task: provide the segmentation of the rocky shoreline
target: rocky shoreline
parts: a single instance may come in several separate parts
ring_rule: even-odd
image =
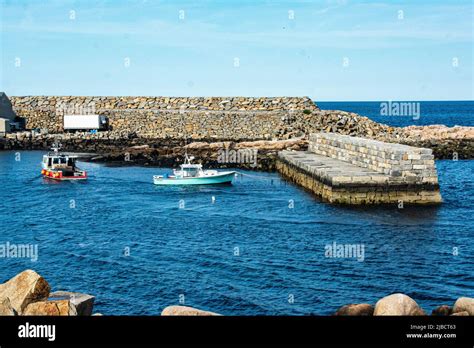
[[[45,279],[33,270],[25,270],[4,283],[0,285],[0,316],[15,316],[19,315],[24,316],[80,316],[101,315],[97,313],[92,315],[95,296],[75,292],[59,291],[51,292],[51,287]]]
[[[51,292],[51,285],[40,275],[32,270],[25,270],[4,283],[0,285],[0,316],[91,316],[103,315],[99,313],[93,313],[94,296],[79,293],[62,291]],[[423,316],[428,314],[411,298],[403,293],[395,293],[382,298],[373,305],[368,303],[343,305],[332,315],[340,316]],[[474,298],[460,297],[451,305],[440,305],[432,310],[431,315],[436,316],[474,316]],[[167,306],[161,313],[162,316],[220,316],[221,314],[181,305]]]
[[[342,111],[317,110],[310,113],[302,113],[287,127],[272,139],[213,139],[202,138],[189,140],[187,145],[188,153],[192,154],[203,164],[209,167],[234,167],[270,171],[275,170],[276,152],[284,149],[295,150],[306,150],[309,134],[322,131],[367,138],[386,142],[406,144],[411,146],[431,148],[436,159],[474,159],[474,127],[447,127],[438,125],[421,127],[415,126],[400,128],[380,124],[356,114]],[[0,138],[0,150],[48,150],[55,140],[60,140],[65,151],[87,152],[97,155],[88,157],[90,161],[159,166],[175,166],[181,163],[184,152],[184,138],[158,138],[134,132],[106,131],[93,134],[83,132],[46,134],[26,131],[7,134],[5,138]],[[219,153],[223,151],[242,151],[246,149],[256,151],[257,159],[256,164],[243,161],[218,161]]]
[[[406,295],[401,293],[395,293],[382,298],[373,305],[368,303],[356,304],[350,304],[340,307],[336,312],[331,315],[336,316],[424,316],[428,315],[413,299]],[[452,306],[448,305],[441,305],[435,308],[431,312],[431,316],[474,316],[474,298],[461,297],[456,300]],[[219,316],[220,314],[190,307],[184,306],[169,306],[164,309],[161,314],[163,316]]]
[[[341,307],[333,314],[336,316],[422,316],[429,315],[410,297],[401,293],[396,293],[384,297],[377,301],[374,305],[366,303],[358,304],[349,304]],[[461,297],[456,300],[452,306],[448,305],[442,305],[438,306],[431,311],[432,316],[474,316],[474,298]]]

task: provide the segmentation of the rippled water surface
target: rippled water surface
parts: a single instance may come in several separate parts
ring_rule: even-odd
[[[39,258],[36,263],[26,259],[1,258],[0,283],[27,268],[33,268],[45,277],[54,289],[86,292],[96,296],[96,312],[117,315],[157,315],[166,306],[177,303],[184,294],[185,304],[230,315],[292,315],[329,314],[342,305],[355,302],[375,302],[378,298],[393,292],[403,292],[411,296],[427,311],[440,304],[450,304],[459,296],[474,296],[473,206],[474,188],[474,161],[437,161],[444,204],[438,208],[432,207],[399,209],[395,207],[347,208],[325,204],[294,185],[285,183],[276,173],[243,172],[250,176],[238,177],[232,186],[202,187],[157,187],[152,184],[152,175],[167,172],[162,168],[132,167],[108,167],[96,164],[80,163],[91,174],[87,182],[53,182],[39,177],[41,152],[21,152],[21,161],[15,161],[15,152],[0,152],[0,177],[2,184],[0,211],[0,243],[33,243],[39,245]],[[325,257],[325,245],[334,243],[364,244],[364,261]],[[124,256],[127,247],[131,256]]]

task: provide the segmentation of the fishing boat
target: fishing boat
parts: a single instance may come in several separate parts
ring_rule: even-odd
[[[76,165],[76,160],[78,157],[73,155],[61,153],[59,144],[53,144],[52,151],[47,154],[43,156],[42,167],[41,173],[45,178],[57,180],[80,180],[87,179],[87,175],[86,171],[80,170]]]
[[[222,184],[231,183],[236,173],[235,171],[222,171],[222,172],[215,170],[203,170],[203,169],[201,164],[193,164],[194,157],[185,154],[185,162],[180,167],[180,169],[173,170],[173,175],[157,175],[153,176],[154,185],[192,185],[215,184]]]

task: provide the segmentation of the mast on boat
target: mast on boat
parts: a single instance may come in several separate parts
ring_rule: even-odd
[[[61,147],[61,144],[56,140],[57,141],[53,142],[51,149],[52,149],[55,155],[59,154],[59,151]]]
[[[181,118],[182,128],[183,128],[184,142],[185,153],[184,160],[184,164],[190,164],[190,159],[187,153],[187,135],[186,131],[184,114],[185,114],[183,105],[180,109]]]

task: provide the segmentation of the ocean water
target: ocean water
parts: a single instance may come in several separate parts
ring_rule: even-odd
[[[419,103],[419,105],[413,105],[411,114],[407,115],[381,115],[381,102],[375,102],[319,102],[315,103],[322,109],[329,110],[341,110],[358,113],[380,123],[398,127],[414,125],[420,126],[438,124],[449,126],[474,126],[474,101],[434,101],[408,102],[411,103]],[[383,103],[388,103],[384,100]]]
[[[34,269],[45,277],[55,290],[78,291],[96,295],[95,311],[110,315],[157,315],[167,306],[179,303],[180,298],[188,305],[228,315],[328,315],[344,304],[363,302],[375,303],[377,299],[394,292],[403,292],[414,298],[425,310],[430,311],[437,305],[451,304],[460,296],[474,297],[474,216],[472,212],[474,200],[474,161],[437,161],[444,204],[439,207],[377,207],[351,208],[326,204],[294,185],[283,181],[277,173],[245,172],[230,186],[198,187],[160,187],[152,185],[152,174],[166,173],[168,169],[144,167],[110,167],[89,163],[80,163],[91,175],[86,182],[54,182],[39,177],[41,152],[20,152],[20,162],[15,152],[0,152],[0,178],[2,185],[0,204],[0,244],[37,244],[39,253],[37,262],[24,258],[0,258],[0,283],[26,269]],[[325,247],[334,243],[364,245],[363,259],[325,257]]]

